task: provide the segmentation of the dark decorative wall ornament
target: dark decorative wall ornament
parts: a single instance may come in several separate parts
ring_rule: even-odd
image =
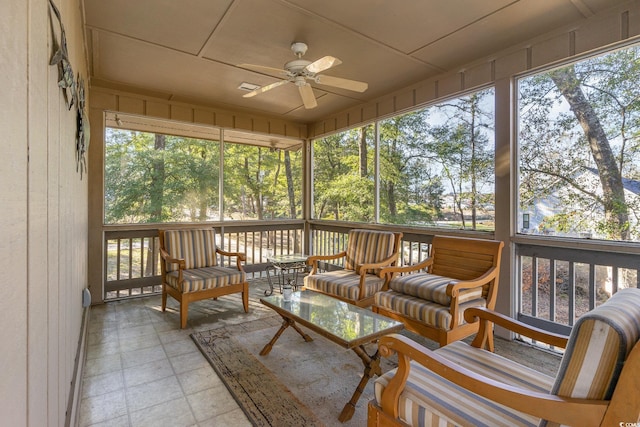
[[[87,171],[86,153],[88,149],[90,138],[90,130],[89,123],[85,108],[85,92],[84,81],[78,73],[77,82],[77,126],[76,149],[77,171],[79,171],[81,179],[82,179],[83,172]]]
[[[53,38],[54,46],[56,50],[50,61],[50,65],[58,65],[59,77],[58,84],[63,91],[67,107],[70,111],[76,100],[77,96],[76,87],[74,79],[74,74],[69,60],[65,30],[62,21],[60,12],[52,0],[49,0],[50,7],[58,22],[60,29],[60,42]]]
[[[88,149],[90,137],[90,131],[85,102],[85,84],[79,73],[76,80],[69,60],[66,35],[62,21],[60,12],[52,0],[49,0],[49,5],[52,12],[51,17],[53,46],[55,51],[50,60],[50,65],[54,65],[58,67],[59,75],[58,86],[62,89],[67,107],[70,111],[75,104],[76,108],[76,124],[77,128],[75,146],[76,144],[76,169],[80,174],[81,180],[87,169],[86,153]],[[57,20],[60,37],[59,42],[56,38],[55,26],[53,15]]]

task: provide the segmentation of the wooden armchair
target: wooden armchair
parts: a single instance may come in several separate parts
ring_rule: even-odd
[[[159,234],[161,262],[162,286],[162,312],[166,309],[167,294],[171,296],[180,303],[180,322],[181,328],[185,328],[187,323],[189,302],[213,298],[238,292],[242,293],[244,311],[248,313],[248,284],[242,264],[246,257],[241,253],[221,251],[215,244],[215,229],[180,229],[178,230],[160,230]],[[223,267],[218,264],[218,255],[236,258],[236,267]]]
[[[385,231],[354,229],[349,231],[346,250],[336,254],[310,256],[306,262],[312,267],[310,274],[304,278],[304,286],[309,289],[327,294],[347,302],[363,307],[369,306],[373,303],[374,294],[380,290],[385,282],[379,272],[381,268],[395,265],[397,261],[402,233]],[[344,269],[319,273],[317,264],[321,261],[334,260],[344,258]]]
[[[379,350],[384,357],[398,353],[398,368],[383,375],[375,383],[375,398],[368,406],[368,426],[413,425],[432,425],[547,426],[566,425],[586,427],[601,426],[636,425],[640,417],[640,288],[621,289],[605,303],[578,319],[569,337],[547,333],[486,309],[470,308],[465,313],[468,322],[480,318],[481,328],[471,345],[459,341],[433,351],[427,349],[401,335],[384,336],[379,343]],[[532,339],[566,349],[555,379],[484,349],[492,322]]]
[[[475,323],[467,323],[464,319],[464,310],[471,307],[495,308],[502,251],[504,244],[500,241],[441,236],[433,236],[429,258],[418,264],[409,266],[384,268],[380,273],[387,276],[382,292],[377,293],[374,298],[373,311],[403,322],[406,328],[435,341],[442,346],[476,333],[479,326]],[[488,344],[492,349],[492,338]]]

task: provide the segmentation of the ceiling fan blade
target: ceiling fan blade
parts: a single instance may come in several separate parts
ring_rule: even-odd
[[[364,82],[346,79],[332,76],[321,75],[316,77],[316,83],[331,86],[354,91],[359,92],[365,92],[368,88],[368,84]]]
[[[247,94],[243,95],[243,97],[248,98],[265,92],[290,82],[287,80],[284,80],[264,86],[247,93]]]
[[[286,76],[287,72],[286,70],[270,67],[252,64],[237,64],[238,67],[254,71],[266,73]]]
[[[325,56],[306,66],[306,70],[312,73],[318,73],[328,69],[335,66],[339,65],[343,62],[337,58],[330,56]]]
[[[304,84],[306,85],[299,86],[299,91],[305,107],[307,109],[311,109],[317,107],[317,102],[314,95],[312,88],[309,84]]]

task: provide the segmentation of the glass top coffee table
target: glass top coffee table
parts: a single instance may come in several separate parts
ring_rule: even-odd
[[[285,302],[282,295],[274,295],[259,299],[263,304],[277,312],[283,319],[282,325],[271,340],[259,353],[263,356],[269,354],[281,334],[291,325],[307,342],[313,339],[297,325],[301,325],[323,336],[337,344],[345,348],[353,350],[360,358],[364,365],[364,374],[351,399],[345,406],[339,417],[340,422],[348,421],[352,417],[355,410],[355,406],[370,378],[381,375],[380,356],[377,350],[374,355],[369,355],[363,346],[374,341],[385,335],[397,332],[403,329],[402,323],[375,313],[367,309],[350,304],[320,293],[308,290],[293,292],[291,302]]]

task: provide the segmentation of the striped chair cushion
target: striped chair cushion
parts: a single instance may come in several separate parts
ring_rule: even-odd
[[[215,234],[215,230],[211,229],[195,229],[191,230],[169,230],[165,231],[165,247],[168,253],[174,258],[184,259],[186,264],[186,269],[190,269],[215,266],[218,265],[216,253]],[[177,264],[172,264],[167,266],[167,272],[178,270]]]
[[[537,426],[539,419],[498,404],[474,394],[465,389],[446,380],[415,362],[411,362],[411,367],[405,388],[400,397],[399,407],[401,420],[412,426],[448,426],[452,425],[469,426]],[[553,378],[523,366],[501,356],[472,347],[463,342],[457,341],[435,351],[453,362],[479,374],[501,382],[539,392],[549,392],[553,383]],[[374,386],[375,398],[379,403],[383,391],[396,370],[392,370],[377,379]]]
[[[346,253],[345,266],[345,270],[354,270],[358,272],[359,266],[363,264],[380,262],[390,257],[394,254],[395,235],[391,232],[353,229],[349,231]],[[366,273],[376,273],[371,270]]]
[[[195,269],[183,270],[183,283],[181,288],[178,279],[179,271],[172,271],[167,274],[167,281],[170,286],[184,293],[192,292],[243,283],[246,281],[246,273],[233,268],[220,267],[216,266],[214,267],[207,267]]]
[[[621,289],[604,304],[581,316],[572,329],[570,337],[552,392],[558,396],[591,399],[610,399],[627,356],[640,337],[640,289],[636,288]],[[556,425],[543,421],[541,425]]]
[[[415,273],[396,277],[390,281],[389,288],[400,293],[416,297],[443,305],[451,305],[451,298],[446,292],[448,283],[454,284],[459,282],[459,280],[427,273]],[[463,290],[459,292],[458,301],[460,303],[482,298],[483,288],[472,288],[474,289]]]
[[[358,300],[369,297],[377,292],[382,287],[384,280],[375,275],[367,274],[365,278],[364,295],[360,295],[359,286],[361,276],[352,271],[346,270],[337,270],[329,272],[307,276],[304,279],[304,284],[307,288],[320,291],[327,294],[334,295],[353,300]]]
[[[390,290],[389,291],[376,293],[374,297],[374,305],[380,306],[435,327],[446,330],[451,330],[452,316],[450,312],[450,307],[436,303],[417,297],[400,293],[396,291]],[[486,307],[486,300],[482,298],[478,298],[459,305],[458,318],[458,325],[465,324],[464,315],[464,310],[470,307]]]

